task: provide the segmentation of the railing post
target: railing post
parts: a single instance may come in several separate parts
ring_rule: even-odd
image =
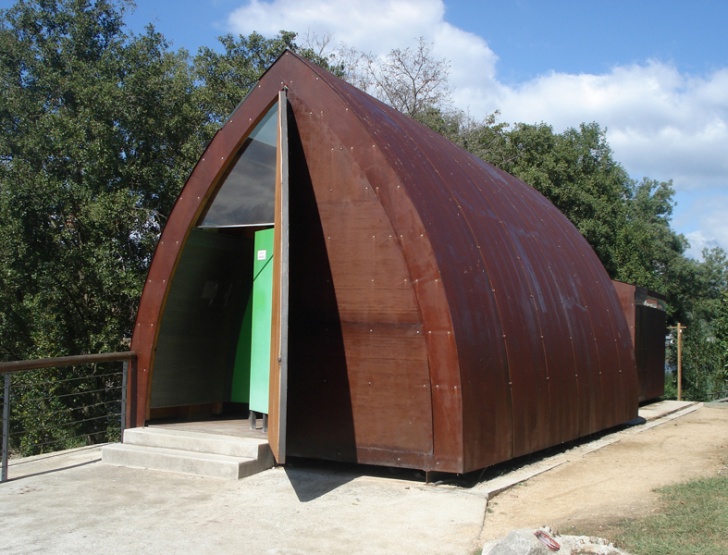
[[[9,435],[10,407],[10,397],[11,373],[4,373],[4,392],[3,413],[2,432],[3,430],[2,443],[2,468],[0,480],[2,482],[6,482],[8,478]]]
[[[128,376],[130,363],[129,360],[124,360],[123,364],[122,379],[121,407],[120,428],[120,442],[123,443],[123,439],[126,422],[127,399]]]

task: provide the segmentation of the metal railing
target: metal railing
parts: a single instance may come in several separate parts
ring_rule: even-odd
[[[728,398],[728,388],[721,389],[723,390],[709,392],[707,396],[708,401],[716,401],[723,400]]]
[[[20,361],[0,362],[0,372],[4,377],[3,413],[2,420],[2,467],[0,481],[5,482],[8,478],[8,461],[10,452],[11,388],[12,375],[48,368],[57,368],[114,362],[124,362],[121,374],[122,379],[120,388],[120,409],[118,414],[120,425],[120,433],[123,434],[126,421],[127,390],[130,370],[133,376],[136,369],[136,353],[130,351],[71,356]],[[92,378],[109,380],[113,373],[107,373],[88,376],[75,377],[57,380],[48,383],[57,384],[63,382],[79,381]],[[54,399],[78,395],[99,393],[101,389],[71,392],[55,396]],[[96,405],[75,406],[69,410],[88,409]],[[50,399],[51,395],[35,398],[42,400]],[[93,417],[87,420],[92,420],[105,417]],[[79,424],[78,419],[70,424]]]

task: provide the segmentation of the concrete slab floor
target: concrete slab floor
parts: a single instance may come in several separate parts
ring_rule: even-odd
[[[5,554],[102,552],[107,553],[325,554],[336,553],[417,553],[470,554],[482,526],[487,499],[460,488],[432,486],[395,477],[365,475],[348,466],[279,467],[237,482],[110,466],[100,462],[100,449],[94,448],[37,462],[34,473],[0,485],[0,551]],[[18,477],[20,469],[14,464],[10,475]]]
[[[524,480],[516,471],[509,479],[499,475],[497,488],[488,479],[472,488],[449,485],[427,485],[415,473],[323,464],[295,464],[273,469],[237,482],[118,467],[101,464],[100,447],[94,447],[11,461],[10,481],[0,486],[0,551],[4,554],[101,552],[110,553],[139,553],[292,554],[367,553],[470,554],[479,549],[478,541],[490,492]],[[691,405],[664,405],[659,413],[673,416],[643,415],[643,422],[678,417]],[[619,433],[637,433],[651,425],[638,425]],[[543,465],[543,472],[559,462]]]

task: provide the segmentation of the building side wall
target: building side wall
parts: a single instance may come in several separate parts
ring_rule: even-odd
[[[594,252],[576,229],[548,200],[526,184],[486,164],[427,129],[361,93],[341,85],[341,93],[376,142],[423,223],[443,285],[452,326],[462,390],[463,432],[463,469],[472,470],[599,431],[632,419],[637,415],[637,385],[634,357],[627,328],[609,278]],[[421,304],[424,314],[439,307]]]

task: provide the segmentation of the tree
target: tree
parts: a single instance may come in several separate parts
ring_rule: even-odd
[[[720,377],[724,385],[723,392],[728,391],[728,375],[728,289],[724,289],[721,296],[716,316],[714,323],[719,361]]]
[[[573,223],[592,246],[610,274],[614,276],[617,270],[616,251],[617,231],[624,226],[625,214],[624,200],[629,194],[630,180],[624,169],[613,158],[603,130],[595,123],[582,125],[577,129],[571,128],[557,135],[548,124],[517,124],[512,126],[496,125],[492,119],[479,128],[469,129],[462,140],[466,146],[475,147],[480,155],[539,190]]]
[[[197,132],[204,119],[192,102],[193,79],[185,53],[168,53],[166,40],[151,27],[142,36],[130,36],[124,33],[123,15],[131,3],[111,0],[28,0],[0,13],[0,202],[0,359],[9,360],[120,350],[131,329],[148,262],[166,216],[202,146]],[[82,420],[71,406],[47,405],[37,393],[84,389],[85,383],[58,383],[51,373],[42,372],[15,379],[14,384],[26,380],[26,394],[14,402],[14,424],[25,428],[35,444],[41,443],[37,423],[44,420]],[[85,433],[81,422],[73,432],[58,431],[60,437]],[[31,406],[45,410],[29,412]]]
[[[483,160],[503,169],[510,166],[517,153],[509,149],[508,132],[510,127],[508,123],[497,121],[501,113],[497,111],[487,116],[482,122],[476,122],[469,118],[462,119],[458,130],[447,138]]]
[[[280,31],[278,35],[272,38],[266,38],[258,33],[254,32],[247,36],[239,35],[237,38],[229,34],[219,37],[220,42],[224,48],[224,52],[220,53],[208,47],[201,47],[194,60],[194,72],[198,81],[195,91],[195,98],[200,108],[207,118],[207,129],[206,134],[209,138],[240,103],[265,71],[287,48],[340,76],[343,70],[340,64],[329,63],[330,57],[325,54],[325,44],[316,52],[311,47],[303,48],[298,46],[295,41],[297,34],[289,31]]]
[[[615,260],[616,264],[615,279],[645,287],[654,291],[659,291],[673,297],[683,272],[688,269],[682,260],[687,243],[684,237],[674,232],[670,226],[670,219],[674,204],[673,200],[674,190],[671,182],[660,182],[645,178],[640,183],[632,182],[625,199],[626,219],[623,226],[618,230]]]
[[[369,88],[373,94],[397,110],[415,119],[431,117],[434,109],[442,113],[449,112],[450,92],[448,81],[450,66],[447,60],[434,58],[432,54],[433,45],[420,36],[415,47],[391,50],[387,56],[380,58],[372,54],[362,55],[364,66],[363,75],[351,76],[362,88]]]
[[[703,262],[682,257],[676,271],[671,295],[671,323],[680,322],[688,327],[683,335],[683,390],[686,398],[701,401],[711,400],[717,396],[728,396],[728,371],[727,367],[728,323],[728,256],[721,248],[703,250]],[[667,350],[667,364],[672,371],[669,377],[671,391],[675,390],[677,357],[676,343],[674,340]]]
[[[129,39],[123,32],[122,18],[125,6],[102,0],[45,0],[21,3],[4,13],[0,33],[3,55],[0,61],[0,80],[4,92],[0,100],[0,215],[2,226],[3,293],[13,321],[25,320],[21,327],[26,341],[11,329],[3,329],[1,351],[6,358],[103,351],[113,348],[129,333],[144,272],[157,234],[200,147],[194,138],[200,117],[190,102],[192,83],[185,57],[168,53],[163,38],[151,28],[142,36]]]

